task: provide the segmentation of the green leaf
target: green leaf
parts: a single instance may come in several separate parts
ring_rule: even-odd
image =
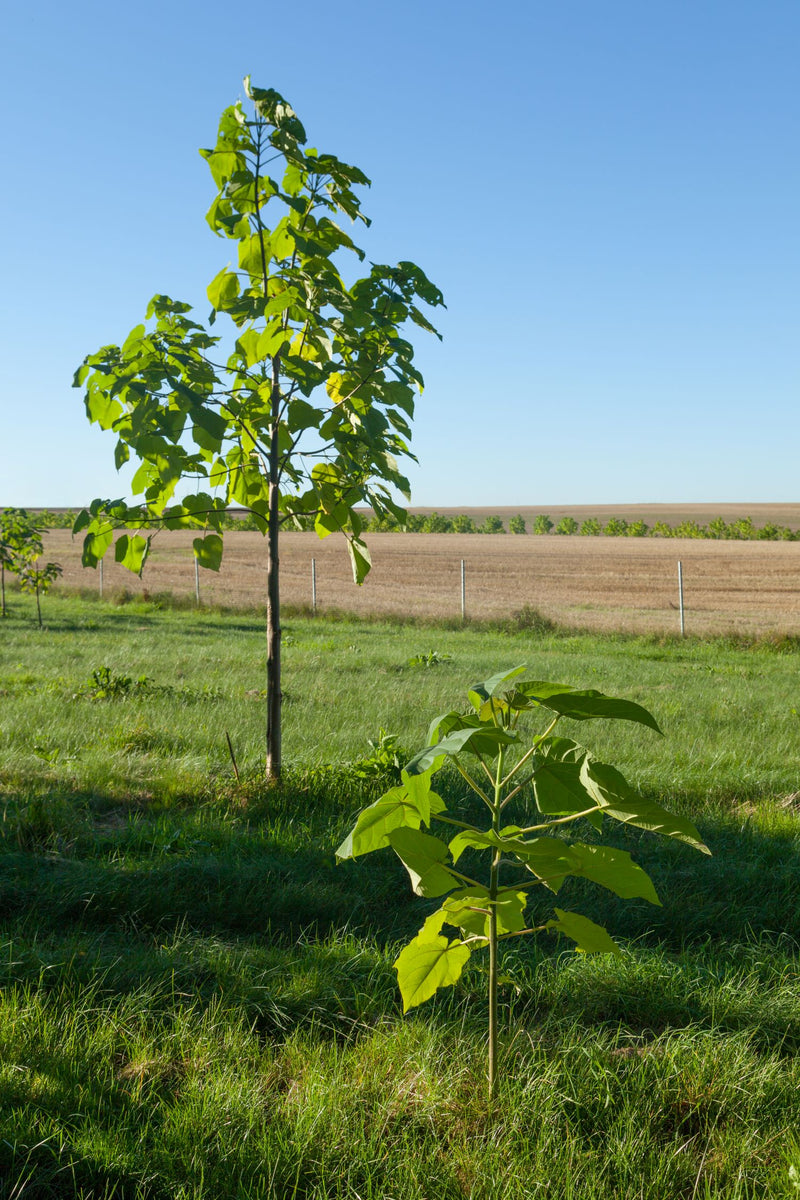
[[[223,542],[222,537],[216,534],[211,534],[204,537],[193,539],[194,554],[200,566],[206,569],[216,571],[220,569],[223,550]]]
[[[470,948],[459,940],[448,941],[445,937],[437,936],[422,940],[419,935],[403,949],[394,964],[405,1012],[432,997],[439,988],[453,985],[458,981],[470,956]]]
[[[422,823],[430,825],[431,814],[444,811],[445,805],[439,796],[430,789],[430,773],[412,778],[403,770],[401,785],[391,789],[375,802],[360,813],[354,827],[335,852],[338,859],[352,858],[388,846],[390,831],[405,826],[418,829]]]
[[[251,328],[247,330],[237,339],[236,346],[245,359],[246,366],[249,368],[261,361],[259,350],[260,333],[255,329]]]
[[[239,297],[239,281],[237,275],[224,267],[213,279],[207,288],[207,296],[214,310],[225,310],[229,303]]]
[[[557,919],[547,922],[546,928],[560,931],[576,942],[576,950],[586,953],[613,953],[618,955],[622,952],[603,927],[576,913],[568,912],[555,908]]]
[[[442,921],[458,929],[467,936],[483,938],[487,938],[490,921],[490,905],[488,889],[471,887],[460,889],[447,898],[441,908]]]
[[[573,843],[569,845],[570,858],[577,861],[570,871],[571,875],[581,876],[601,885],[622,898],[643,898],[656,905],[660,903],[651,880],[645,871],[633,861],[628,852],[599,845],[588,845]]]
[[[287,333],[279,320],[269,324],[259,335],[256,347],[257,361],[263,361],[272,357],[280,351],[287,339]]]
[[[301,399],[293,399],[288,406],[288,423],[292,432],[298,432],[305,429],[318,427],[324,415],[322,410],[314,407],[306,401]]]
[[[416,775],[410,775],[406,769],[401,769],[401,779],[409,800],[419,811],[424,824],[430,825],[431,813],[440,813],[446,811],[446,806],[440,796],[431,789],[431,776],[442,766],[443,758],[436,762],[424,773]]]
[[[459,831],[450,842],[449,848],[455,864],[466,848],[499,850],[504,856],[514,856],[551,891],[557,892],[566,877],[575,872],[574,868],[579,864],[566,843],[557,838],[541,837],[526,840],[513,836],[518,830],[512,825],[499,834],[491,830],[483,831],[472,829]]]
[[[459,881],[444,864],[449,857],[448,847],[437,838],[405,825],[391,831],[388,836],[389,843],[398,855],[409,873],[413,890],[418,896],[435,897],[451,890]]]
[[[141,324],[135,327],[131,330],[121,348],[124,356],[130,356],[133,351],[138,349],[141,342],[145,334],[145,326]]]
[[[149,552],[150,544],[150,539],[138,535],[132,536],[123,533],[117,540],[115,547],[115,560],[130,571],[140,575]]]
[[[89,527],[89,531],[84,539],[82,553],[82,566],[87,567],[96,567],[98,562],[103,558],[113,540],[113,526],[109,521],[95,521]]]
[[[435,744],[443,751],[447,743],[447,753],[457,753],[463,748],[474,754],[484,755],[492,758],[496,756],[501,746],[513,744],[519,741],[519,734],[495,725],[492,720],[483,720],[478,716],[466,715],[452,711],[434,719],[429,728],[429,744]]]
[[[634,702],[607,696],[595,690],[579,691],[565,686],[536,681],[526,681],[517,685],[518,691],[529,700],[569,718],[577,720],[598,719],[622,719],[641,724],[661,733],[659,726],[650,712]]]
[[[686,818],[670,812],[651,800],[637,794],[627,783],[621,773],[611,766],[596,761],[588,757],[581,767],[582,782],[587,790],[603,808],[603,813],[621,822],[665,835],[681,841],[706,854],[712,854],[694,825]]]
[[[228,427],[228,421],[219,413],[209,408],[198,406],[192,412],[193,425],[192,434],[195,443],[200,447],[213,453],[219,452]]]
[[[422,930],[437,934],[445,922],[459,929],[466,935],[488,939],[491,920],[490,915],[492,907],[488,889],[472,885],[454,892],[447,898],[434,918],[442,917],[437,926],[430,917]],[[497,934],[520,933],[525,927],[524,911],[528,900],[527,892],[508,889],[499,893],[494,904],[497,914]]]
[[[537,805],[542,814],[555,815],[566,815],[583,811],[594,807],[598,802],[582,783],[580,767],[577,763],[544,761],[536,763],[532,784]]]
[[[352,566],[354,579],[357,585],[362,584],[371,568],[371,559],[369,551],[365,543],[356,537],[347,537],[347,544]]]
[[[505,691],[515,690],[512,688],[504,688],[503,685],[515,679],[527,669],[525,665],[521,665],[510,670],[498,673],[494,675],[482,683],[475,685],[468,694],[474,707],[479,710],[487,699]]]
[[[389,834],[394,830],[404,826],[419,828],[422,819],[419,810],[410,802],[406,789],[399,786],[392,789],[360,813],[354,827],[335,852],[336,858],[341,860],[358,856],[389,845]]]

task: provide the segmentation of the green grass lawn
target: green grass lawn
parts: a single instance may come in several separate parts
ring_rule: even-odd
[[[571,635],[290,618],[285,621],[285,782],[269,790],[259,780],[264,744],[264,631],[259,616],[86,603],[55,594],[46,598],[41,632],[31,604],[14,594],[0,638],[0,1198],[346,1197],[350,1200],[770,1197],[797,1196],[789,1168],[800,1170],[800,851],[798,653],[794,646]],[[430,717],[463,703],[467,685],[520,662],[537,676],[633,698],[653,710],[667,736],[617,722],[563,727],[624,771],[632,784],[696,821],[715,857],[629,829],[615,835],[653,877],[664,907],[625,900],[572,880],[569,896],[625,946],[622,959],[579,956],[555,940],[509,942],[504,961],[502,1081],[498,1108],[488,1111],[485,1084],[485,966],[477,955],[461,983],[403,1019],[391,962],[434,904],[413,898],[405,871],[390,851],[335,867],[333,851],[359,808],[383,787],[353,770],[383,726],[411,753],[423,745]],[[90,678],[108,666],[117,698],[91,698]],[[409,658],[433,650],[453,658],[434,667],[409,666]],[[226,730],[244,780],[235,784]]]

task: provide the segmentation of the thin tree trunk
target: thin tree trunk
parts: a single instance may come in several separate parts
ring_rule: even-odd
[[[267,690],[266,775],[269,780],[279,780],[281,772],[281,713],[282,703],[281,680],[281,642],[279,564],[279,484],[280,480],[278,435],[279,375],[279,362],[273,359],[272,411],[273,421],[271,432],[269,460],[269,523],[267,537]]]
[[[0,591],[2,597],[0,605],[0,615],[5,619],[6,613],[5,586],[5,570],[4,563],[0,562]]]
[[[489,1099],[490,1106],[494,1104],[496,1097],[498,1058],[498,941],[496,900],[498,895],[500,879],[500,863],[501,855],[498,850],[493,856],[490,873],[489,899],[490,903],[488,1023],[489,1028],[488,1065]],[[504,754],[501,746],[498,757],[492,811],[492,824],[493,832],[499,835],[501,809],[500,805],[502,792],[501,786],[504,770]]]
[[[37,580],[36,589],[36,598],[37,608],[38,622],[39,628],[42,628],[42,621],[40,601],[40,590],[38,581]]]

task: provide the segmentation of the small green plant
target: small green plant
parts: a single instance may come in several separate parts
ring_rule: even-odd
[[[513,612],[509,628],[511,632],[517,633],[522,632],[537,634],[544,634],[553,632],[557,627],[555,622],[543,614],[536,607],[526,603],[521,609]]]
[[[694,520],[688,519],[679,523],[673,530],[673,536],[683,538],[701,539],[707,537],[707,532],[706,527],[700,525]]]
[[[124,698],[133,694],[146,692],[153,689],[152,681],[145,675],[135,678],[113,672],[109,666],[105,665],[94,670],[89,678],[74,696],[95,700]]]
[[[381,726],[377,739],[367,739],[372,753],[355,763],[354,772],[358,777],[370,779],[387,777],[396,783],[400,783],[403,759],[407,756],[396,734],[389,733]]]
[[[479,532],[486,534],[505,534],[506,530],[501,517],[497,515],[491,515],[486,517],[483,523],[479,528]]]
[[[576,519],[570,516],[566,516],[559,521],[555,528],[555,533],[559,535],[572,535],[577,533],[579,527]]]
[[[0,511],[0,618],[7,615],[5,591],[5,575],[7,570],[12,573],[18,574],[42,553],[43,547],[40,530],[34,526],[25,509],[8,508]]]
[[[539,535],[549,534],[553,528],[553,520],[546,514],[540,514],[535,517],[533,527],[533,533]]]
[[[519,513],[515,516],[512,516],[509,521],[509,530],[512,534],[523,535],[526,533],[526,523],[524,518]]]
[[[643,520],[639,519],[629,524],[627,531],[627,536],[632,537],[646,537],[649,531],[649,527]]]
[[[588,518],[581,523],[580,532],[581,536],[599,536],[601,532],[601,528],[599,520],[595,518]]]
[[[499,943],[528,934],[553,931],[567,935],[583,953],[620,952],[605,929],[580,913],[556,907],[550,920],[527,919],[526,911],[532,891],[541,886],[556,895],[569,877],[586,878],[625,898],[639,897],[660,904],[651,880],[627,852],[590,841],[567,842],[563,827],[579,820],[588,821],[595,834],[602,829],[603,817],[673,837],[709,854],[693,824],[636,793],[614,767],[600,762],[584,747],[553,732],[561,718],[583,721],[598,718],[628,720],[661,732],[653,716],[637,703],[563,685],[523,679],[524,666],[494,676],[469,690],[470,714],[450,711],[433,720],[427,745],[403,769],[400,783],[363,811],[335,854],[340,861],[390,846],[406,866],[414,892],[423,897],[446,897],[395,961],[404,1012],[424,1002],[441,988],[456,984],[473,952],[488,946],[489,1093],[495,1097],[498,1059]],[[488,812],[483,827],[451,814],[432,786],[432,777],[449,761]],[[546,713],[550,723],[531,739],[523,734],[519,722],[530,713]],[[421,830],[436,821],[445,825],[451,839],[447,842]],[[476,870],[476,851],[489,858],[488,869]],[[531,801],[537,816],[531,822]],[[514,820],[508,806],[515,802]]]
[[[20,586],[23,591],[35,594],[39,629],[43,627],[41,608],[41,595],[46,594],[52,584],[62,573],[62,567],[58,563],[48,562],[42,567],[36,567],[37,558],[24,557],[17,568]]]
[[[429,533],[447,533],[452,532],[452,520],[434,511],[424,518],[422,528],[422,532]]]
[[[629,523],[623,518],[611,517],[603,528],[603,534],[608,537],[626,536]]]
[[[440,665],[452,661],[452,655],[445,653],[441,653],[435,650],[413,656],[408,661],[408,666],[423,666],[428,668]]]
[[[452,524],[452,528],[455,533],[471,534],[477,532],[477,527],[473,518],[465,514],[459,514],[453,517]]]

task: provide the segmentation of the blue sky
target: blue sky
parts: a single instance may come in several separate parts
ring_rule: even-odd
[[[232,253],[204,224],[214,185],[196,148],[213,143],[219,112],[242,94],[242,75],[282,92],[298,112],[313,144],[360,166],[374,182],[363,203],[374,224],[360,240],[373,260],[413,259],[443,289],[448,308],[437,320],[445,339],[414,338],[427,386],[414,425],[413,502],[422,505],[796,501],[800,368],[800,90],[797,86],[800,16],[798,0],[528,0],[380,3],[224,6],[200,0],[142,0],[136,5],[48,2],[7,8],[0,53],[5,185],[0,195],[4,297],[0,334],[0,504],[72,505],[127,492],[113,465],[113,437],[89,425],[70,375],[87,352],[124,338],[156,291],[187,300],[206,316],[205,286]]]

